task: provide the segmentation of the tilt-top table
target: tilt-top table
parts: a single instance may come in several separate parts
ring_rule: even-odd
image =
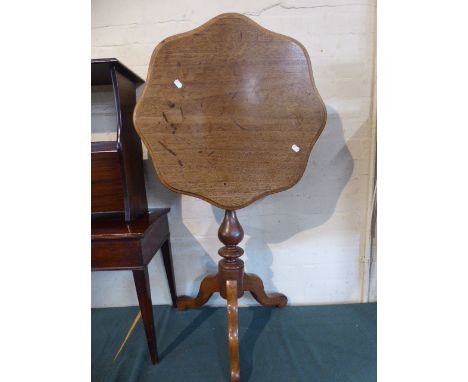
[[[217,16],[197,29],[165,39],[154,50],[150,63],[145,88],[134,110],[135,128],[148,149],[159,177],[164,185],[173,191],[197,197],[226,210],[217,236],[224,245],[218,252],[221,257],[218,273],[204,278],[196,298],[182,297],[176,302],[179,309],[201,307],[216,291],[227,300],[231,381],[240,381],[237,300],[248,290],[261,305],[283,307],[288,299],[281,293],[266,295],[261,278],[244,272],[244,264],[240,257],[245,252],[238,245],[243,238],[243,230],[236,216],[236,211],[267,195],[285,190],[296,184],[303,175],[311,150],[326,124],[326,109],[313,81],[310,59],[304,47],[294,39],[267,30],[240,14],[230,13]]]

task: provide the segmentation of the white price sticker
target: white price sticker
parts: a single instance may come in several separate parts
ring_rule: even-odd
[[[176,79],[174,82],[175,86],[180,89],[181,87],[182,89],[183,84],[178,80],[180,79]]]

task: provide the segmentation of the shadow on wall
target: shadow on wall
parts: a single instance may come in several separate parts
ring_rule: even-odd
[[[198,293],[199,284],[208,273],[217,273],[217,264],[201,244],[199,239],[193,235],[191,231],[184,225],[182,214],[182,196],[166,188],[160,181],[155,170],[151,159],[144,161],[144,167],[148,204],[149,208],[166,207],[170,207],[169,220],[174,269],[176,280],[177,291],[178,295],[182,295],[186,294],[193,297]],[[212,234],[216,235],[216,231]],[[198,277],[194,278],[198,273]]]
[[[245,253],[248,258],[245,271],[249,272],[249,265],[262,278],[267,291],[277,291],[272,282],[273,274],[271,267],[273,263],[273,257],[269,245],[277,244],[290,239],[295,235],[323,224],[331,217],[334,212],[341,193],[351,177],[353,170],[353,160],[344,138],[342,123],[340,117],[333,108],[327,107],[328,118],[326,126],[312,151],[307,167],[301,180],[289,190],[268,196],[258,201],[238,212],[238,216],[248,240],[244,244]],[[221,223],[225,211],[213,206],[213,210],[216,220]]]
[[[326,126],[312,151],[307,168],[301,180],[292,188],[283,192],[268,196],[239,211],[238,216],[243,227],[247,240],[241,244],[245,250],[246,258],[246,270],[255,269],[257,274],[262,278],[267,291],[274,291],[272,266],[273,258],[269,245],[284,242],[299,233],[321,225],[329,219],[334,212],[341,193],[351,177],[353,170],[353,159],[344,139],[341,119],[334,109],[327,107],[328,116]],[[171,236],[177,240],[172,240],[176,278],[180,280],[191,280],[189,295],[194,296],[198,293],[199,284],[204,276],[217,271],[217,253],[210,256],[182,221],[181,195],[173,192],[164,187],[157,177],[151,160],[146,160],[145,165],[145,177],[147,181],[148,199],[148,206],[170,206]],[[223,219],[224,211],[216,207],[211,207],[218,226]],[[195,254],[192,264],[182,263]],[[193,281],[194,274],[202,275]],[[216,248],[223,246],[219,241]],[[217,231],[212,235],[216,237]]]

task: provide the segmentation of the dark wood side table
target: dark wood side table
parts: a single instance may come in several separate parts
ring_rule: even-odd
[[[127,224],[121,214],[103,214],[92,219],[91,228],[91,261],[92,271],[128,270],[132,271],[148,344],[148,347],[153,365],[158,361],[157,348],[148,271],[148,264],[160,248],[161,250],[173,306],[176,307],[176,292],[171,250],[169,229],[167,215],[170,209],[154,209]]]
[[[173,306],[176,304],[176,292],[170,242],[170,236],[167,216],[169,208],[148,210],[144,178],[141,140],[133,128],[132,115],[136,100],[136,87],[144,81],[114,58],[91,60],[91,86],[111,85],[117,117],[116,140],[110,141],[91,142],[91,263],[92,271],[132,270],[152,363],[156,363],[158,359],[148,272],[148,264],[159,249],[161,250]]]

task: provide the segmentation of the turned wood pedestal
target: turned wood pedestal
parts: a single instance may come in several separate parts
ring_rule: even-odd
[[[227,302],[228,333],[231,371],[231,381],[240,381],[239,352],[238,327],[238,298],[242,297],[246,291],[250,292],[257,302],[264,306],[284,307],[287,303],[287,297],[280,293],[266,294],[262,281],[257,275],[244,272],[244,263],[240,258],[245,251],[237,245],[242,241],[244,234],[242,227],[237,218],[235,211],[226,210],[224,218],[218,232],[218,237],[224,245],[218,252],[223,258],[218,262],[218,273],[206,276],[201,283],[198,295],[194,298],[184,296],[177,299],[177,306],[180,311],[189,308],[198,308],[205,304],[214,293],[218,292]]]

